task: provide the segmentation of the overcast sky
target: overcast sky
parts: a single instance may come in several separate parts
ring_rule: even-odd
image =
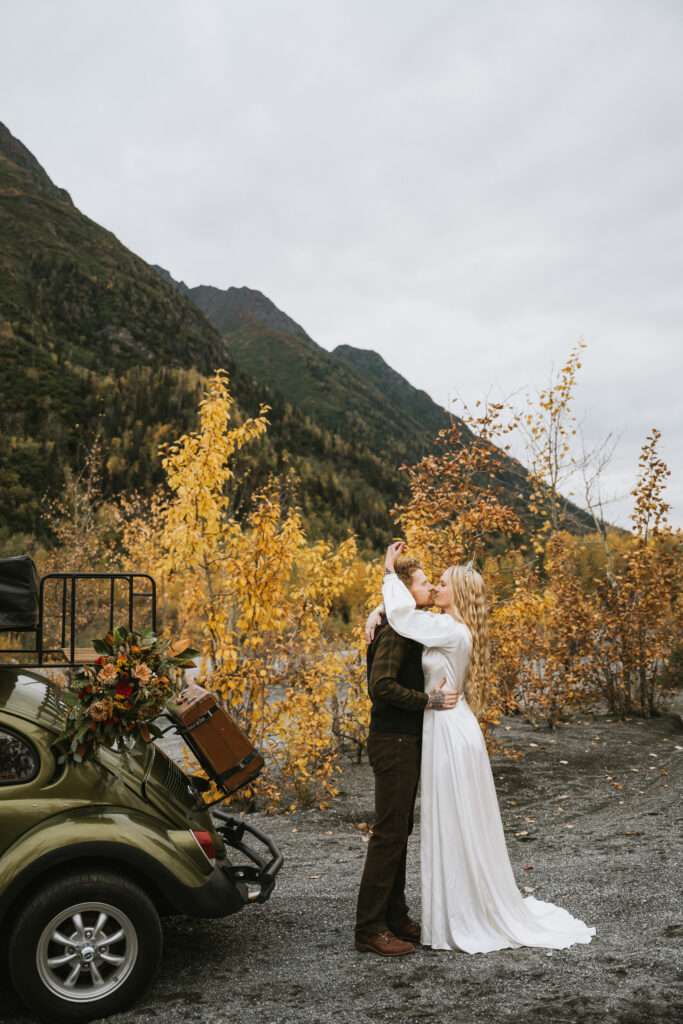
[[[588,443],[624,431],[604,483],[605,495],[627,495],[608,508],[612,519],[627,527],[640,446],[653,425],[663,432],[662,454],[672,471],[668,491],[674,525],[683,526],[683,451],[681,396],[683,377],[683,2],[677,0],[381,0],[0,0],[0,117],[87,215],[114,232],[133,251],[190,284],[243,285],[262,290],[328,350],[341,343],[376,350],[405,377],[445,406],[456,393],[467,401],[543,386],[552,367],[560,367],[581,336],[586,342],[575,407]]]

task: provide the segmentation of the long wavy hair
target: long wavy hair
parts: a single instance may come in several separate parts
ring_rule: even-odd
[[[448,567],[445,572],[447,578],[450,601],[449,610],[457,620],[462,622],[469,628],[472,638],[472,647],[467,674],[464,685],[466,698],[470,707],[475,714],[479,714],[485,709],[488,697],[489,683],[489,660],[488,607],[484,580],[475,569],[468,570],[462,565]]]

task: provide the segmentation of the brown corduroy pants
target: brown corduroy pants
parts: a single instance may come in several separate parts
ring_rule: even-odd
[[[409,917],[405,894],[407,842],[413,828],[414,809],[420,771],[421,749],[421,736],[400,733],[387,733],[370,731],[367,744],[368,756],[375,776],[375,824],[368,846],[366,860],[359,889],[355,930],[365,934],[373,934],[405,924]]]

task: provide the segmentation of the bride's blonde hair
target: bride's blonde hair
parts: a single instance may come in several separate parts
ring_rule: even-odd
[[[469,628],[472,638],[472,647],[465,684],[465,695],[472,711],[477,714],[485,709],[488,697],[489,679],[489,657],[488,612],[484,580],[477,571],[469,567],[459,565],[448,567],[444,574],[447,578],[450,603],[450,610],[458,621],[462,622]]]

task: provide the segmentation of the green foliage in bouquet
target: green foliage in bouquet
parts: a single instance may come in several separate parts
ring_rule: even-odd
[[[148,627],[139,634],[119,626],[104,637],[93,640],[93,649],[100,655],[93,665],[81,666],[62,696],[67,709],[65,728],[57,740],[67,750],[62,758],[74,763],[80,763],[93,759],[101,745],[111,748],[116,745],[127,765],[126,741],[139,739],[146,743],[162,735],[152,721],[161,714],[176,692],[170,677],[173,668],[193,666],[192,659],[199,654],[185,641],[160,641]]]

